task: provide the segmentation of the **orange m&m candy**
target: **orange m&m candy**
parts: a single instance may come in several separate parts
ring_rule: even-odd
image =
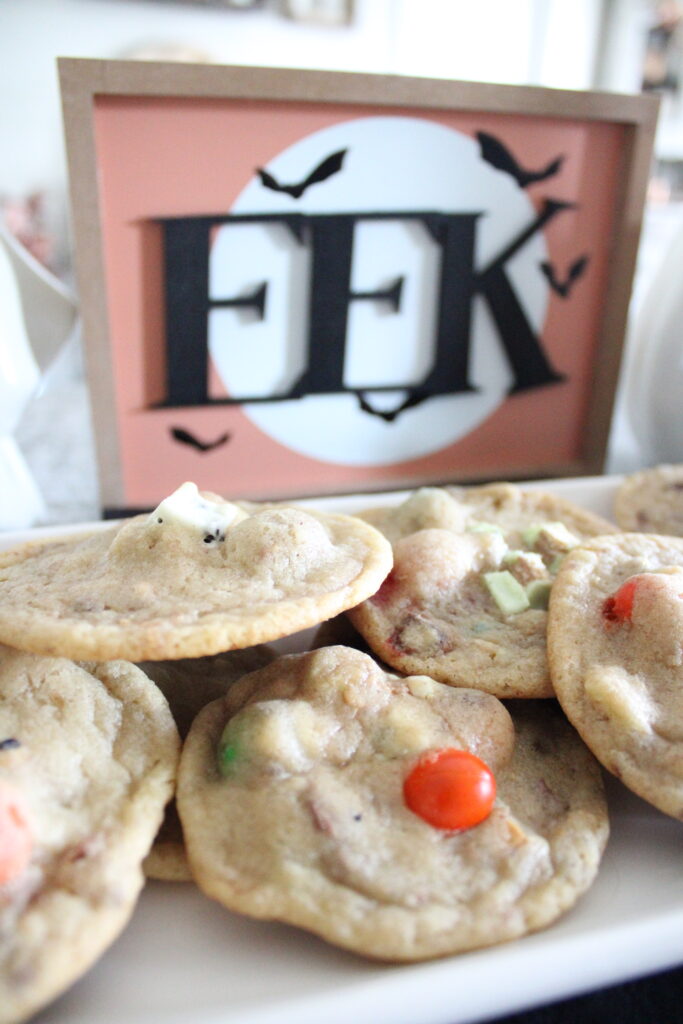
[[[445,830],[463,830],[477,825],[489,815],[495,801],[496,787],[494,775],[485,763],[468,751],[451,748],[444,748],[422,754],[404,781],[403,792],[406,806],[432,826]]]
[[[29,862],[33,846],[33,840],[21,791],[6,780],[0,780],[0,885],[10,881],[23,873]]]
[[[619,587],[617,591],[603,602],[602,614],[607,623],[616,623],[631,622],[635,592],[639,582],[640,576],[636,575],[628,579]]]

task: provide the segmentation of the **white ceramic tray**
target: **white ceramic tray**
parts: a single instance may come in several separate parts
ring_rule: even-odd
[[[288,1024],[458,1024],[481,1021],[672,966],[683,961],[683,826],[630,794],[615,780],[607,780],[613,830],[597,881],[573,911],[545,931],[499,947],[419,965],[382,966],[357,958],[291,927],[238,917],[209,900],[190,884],[148,883],[126,931],[93,969],[67,993],[35,1019],[42,1024]],[[534,484],[564,495],[593,510],[609,516],[616,480],[612,477]],[[316,505],[351,511],[385,500],[377,496],[319,500]],[[19,542],[32,534],[0,534],[0,547]]]

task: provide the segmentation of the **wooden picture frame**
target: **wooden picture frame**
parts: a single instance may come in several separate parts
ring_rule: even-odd
[[[102,60],[59,59],[77,272],[104,513],[151,507],[185,478],[230,497],[265,499],[367,491],[432,483],[596,474],[603,470],[659,106],[654,97],[555,90],[364,74]],[[309,260],[287,278],[301,305],[285,309],[278,332],[298,338],[298,375],[280,367],[264,325],[284,293],[271,286],[268,317],[264,317],[265,290],[235,280],[243,251],[258,284],[259,246],[279,232],[272,259]],[[428,336],[394,360],[396,327],[406,310]],[[399,251],[416,242],[420,271],[390,279],[395,237]],[[220,364],[216,352],[242,353],[248,328],[264,342],[248,365]],[[462,207],[444,205],[458,173],[471,194]],[[201,264],[206,295],[195,303],[185,273]],[[371,371],[358,364],[369,337],[378,345]],[[369,258],[344,251],[361,232]],[[349,276],[357,264],[371,285],[366,291]],[[484,362],[495,349],[499,369],[489,371]],[[503,220],[496,244],[484,233]],[[247,247],[234,242],[256,224]],[[271,375],[271,392],[264,392],[260,374]],[[291,374],[278,394],[277,372]],[[333,348],[341,329],[345,351]],[[417,274],[424,289],[409,291]],[[336,283],[346,273],[346,295]],[[446,350],[457,333],[459,349]],[[293,416],[282,429],[277,416]],[[194,343],[203,353],[195,367]],[[427,252],[432,270],[421,270]]]

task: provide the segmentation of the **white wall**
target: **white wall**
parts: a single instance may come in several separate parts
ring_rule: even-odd
[[[588,89],[593,86],[593,69],[604,0],[487,0],[479,3],[453,2],[446,0],[403,0],[396,23],[393,62],[398,72],[428,76],[518,84],[531,84],[562,88]]]
[[[117,0],[0,0],[0,138],[4,155],[0,161],[0,192],[15,192],[48,186],[65,175],[61,133],[61,116],[56,61],[57,56],[120,58],[135,48],[150,45],[187,46],[205,54],[211,62],[365,70],[377,62],[380,71],[386,68],[386,48],[382,38],[393,0],[377,0],[359,4],[359,16],[352,28],[326,29],[298,25],[269,10],[251,12],[199,7],[190,4]]]
[[[479,4],[466,0],[356,0],[356,18],[349,28],[325,28],[293,23],[278,13],[274,2],[260,10],[245,11],[156,0],[0,0],[0,195],[18,196],[34,189],[64,188],[65,174],[56,56],[118,58],[145,44],[187,46],[220,63],[368,71],[580,88],[590,87],[603,0],[488,0]]]

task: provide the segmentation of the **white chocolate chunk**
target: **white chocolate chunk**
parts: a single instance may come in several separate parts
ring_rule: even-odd
[[[552,555],[559,553],[565,553],[579,544],[579,539],[560,521],[533,524],[522,532],[523,542],[530,548],[535,548],[543,554]]]
[[[201,494],[193,482],[185,482],[175,491],[161,502],[149,517],[149,522],[158,524],[167,523],[193,529],[205,536],[211,536],[222,540],[227,528],[248,516],[239,507],[227,501],[213,500]]]
[[[398,699],[388,709],[383,718],[380,734],[376,740],[376,749],[384,755],[390,757],[399,757],[422,752],[430,746],[434,728],[433,717],[424,713],[424,709],[416,706],[414,701],[405,701]]]
[[[585,692],[598,708],[621,724],[624,728],[645,734],[650,730],[655,714],[655,708],[648,694],[647,689],[640,677],[629,673],[615,666],[596,665],[587,671],[585,681]]]
[[[439,692],[440,685],[428,676],[424,675],[414,675],[406,678],[405,681],[411,694],[416,697],[428,699]]]
[[[540,553],[550,557],[560,554],[564,554],[578,545],[579,539],[561,522],[551,522],[541,526],[535,540],[535,546]]]
[[[520,583],[525,586],[535,580],[541,580],[547,577],[547,569],[540,554],[536,552],[514,551],[503,557],[503,564]]]
[[[261,765],[266,762],[277,764],[280,770],[294,773],[307,770],[314,759],[321,756],[327,736],[314,709],[304,701],[291,702],[282,700],[272,700],[248,706],[225,726],[221,739],[221,749],[233,744],[240,751],[238,767],[241,761],[241,771],[248,765]]]

